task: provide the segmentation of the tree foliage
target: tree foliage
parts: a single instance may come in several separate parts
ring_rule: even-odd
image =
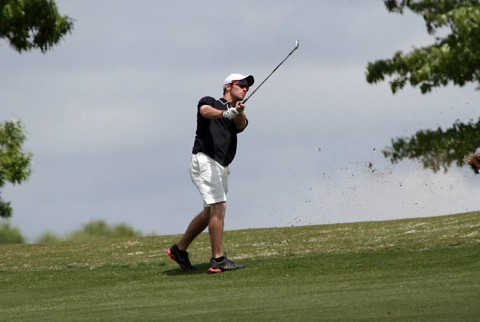
[[[408,83],[414,87],[419,87],[422,93],[427,93],[436,87],[445,86],[451,83],[462,86],[468,83],[480,84],[480,4],[478,0],[385,0],[386,8],[391,12],[402,13],[407,8],[423,17],[429,34],[436,36],[435,44],[419,48],[414,48],[411,52],[405,53],[399,51],[390,59],[379,60],[368,64],[366,77],[369,84],[384,81],[386,76],[394,78],[390,81],[391,90],[394,94]],[[449,31],[445,36],[438,36],[439,32],[444,32]]]
[[[442,87],[451,84],[462,87],[468,83],[480,85],[480,1],[476,0],[384,0],[386,7],[390,12],[402,14],[406,8],[422,16],[426,25],[427,32],[435,37],[435,42],[431,45],[414,49],[408,53],[396,52],[392,58],[379,60],[372,63],[368,63],[366,77],[367,81],[372,84],[384,81],[386,77],[390,78],[390,88],[394,94],[409,84],[413,87],[418,87],[422,94],[430,93],[433,88]],[[475,152],[480,146],[480,121],[465,124],[457,120],[450,129],[421,130],[409,138],[397,138],[392,140],[392,146],[383,151],[385,157],[390,158],[392,163],[396,163],[405,158],[420,160],[425,167],[436,172],[441,169],[447,170],[453,163],[461,167],[466,164],[466,156]]]
[[[446,130],[439,128],[436,130],[425,130],[417,132],[414,136],[408,139],[404,138],[399,138],[392,140],[392,146],[383,151],[385,157],[390,158],[393,163],[396,163],[404,158],[414,159],[418,159],[422,162],[423,166],[436,172],[442,169],[446,171],[453,163],[460,167],[468,163],[466,156],[480,146],[480,120],[476,122],[472,121],[466,124],[456,121],[452,127]]]
[[[22,126],[19,121],[9,121],[0,123],[0,188],[3,188],[6,183],[19,184],[27,180],[31,173],[31,154],[23,151],[22,146],[26,137]],[[12,214],[12,209],[9,202],[5,202],[0,197],[0,217],[9,218]]]
[[[0,0],[0,38],[6,38],[14,49],[19,52],[26,51],[33,49],[39,49],[43,52],[45,52],[58,43],[67,33],[71,32],[73,25],[73,19],[67,16],[61,16],[58,11],[55,1],[51,0]]]

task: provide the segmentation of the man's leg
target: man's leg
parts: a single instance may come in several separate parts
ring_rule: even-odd
[[[209,230],[211,246],[212,258],[218,258],[223,256],[223,241],[224,221],[226,209],[226,202],[221,202],[219,203],[213,204],[208,208],[206,208],[195,217],[191,222],[181,240],[177,245],[180,250],[185,251],[196,237],[208,226]]]
[[[180,250],[184,251],[188,248],[191,243],[200,233],[204,231],[209,224],[210,214],[210,208],[204,208],[190,223],[187,229],[179,243],[177,245]]]
[[[211,273],[220,273],[224,271],[240,269],[246,266],[242,264],[237,264],[227,258],[226,257],[223,252],[223,243],[224,221],[226,210],[226,202],[220,202],[211,206],[210,213],[209,230],[211,245],[212,254],[212,258],[210,262],[210,268],[207,270]]]
[[[224,255],[223,252],[223,241],[224,221],[226,210],[226,202],[219,202],[221,203],[212,204],[210,208],[210,216],[208,225],[209,229],[210,238],[211,246],[212,258],[218,258]]]
[[[185,233],[179,243],[172,246],[171,248],[167,249],[167,253],[171,259],[178,263],[182,269],[188,271],[195,270],[195,267],[190,263],[189,256],[188,252],[186,250],[194,239],[207,227],[209,222],[210,212],[209,208],[204,208],[204,210],[197,215],[190,223]]]

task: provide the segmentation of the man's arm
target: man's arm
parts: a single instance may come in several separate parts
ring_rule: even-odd
[[[241,131],[242,130],[247,126],[247,120],[246,115],[244,111],[240,112],[239,113],[234,119],[233,118],[236,128]]]
[[[211,106],[207,105],[202,105],[199,110],[201,115],[205,118],[210,120],[219,119],[225,116],[223,110],[219,110]],[[233,119],[234,123],[238,130],[243,130],[247,125],[246,115],[244,111],[245,106],[241,103],[236,105],[236,109],[238,113]]]
[[[236,128],[241,131],[247,126],[247,120],[245,112],[245,105],[241,102],[237,102],[236,106],[234,107],[237,109],[238,113],[238,115],[233,119],[235,124]]]
[[[214,119],[218,119],[223,117],[223,113],[224,111],[216,109],[213,107],[208,105],[204,105],[200,107],[200,113],[204,118],[212,120]]]

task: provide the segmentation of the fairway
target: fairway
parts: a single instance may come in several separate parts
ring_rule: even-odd
[[[40,245],[16,245],[0,246],[0,320],[11,321],[222,321],[376,321],[476,321],[480,315],[480,225],[479,212],[449,216],[380,222],[232,231],[226,232],[225,243],[230,257],[248,265],[246,269],[214,275],[207,274],[208,260],[208,235],[204,234],[191,248],[192,260],[200,269],[194,273],[184,273],[165,255],[165,250],[179,236],[164,236],[129,239],[116,239],[77,243],[59,243]]]

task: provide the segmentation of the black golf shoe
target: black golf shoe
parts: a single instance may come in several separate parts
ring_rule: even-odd
[[[178,246],[174,244],[171,248],[167,249],[167,253],[171,259],[175,261],[181,268],[182,270],[187,271],[191,271],[196,269],[190,262],[188,252],[179,250]]]
[[[225,271],[241,269],[246,267],[245,265],[241,264],[237,264],[230,260],[226,257],[224,257],[222,261],[217,262],[213,257],[210,261],[210,268],[207,270],[211,273],[221,273]]]

